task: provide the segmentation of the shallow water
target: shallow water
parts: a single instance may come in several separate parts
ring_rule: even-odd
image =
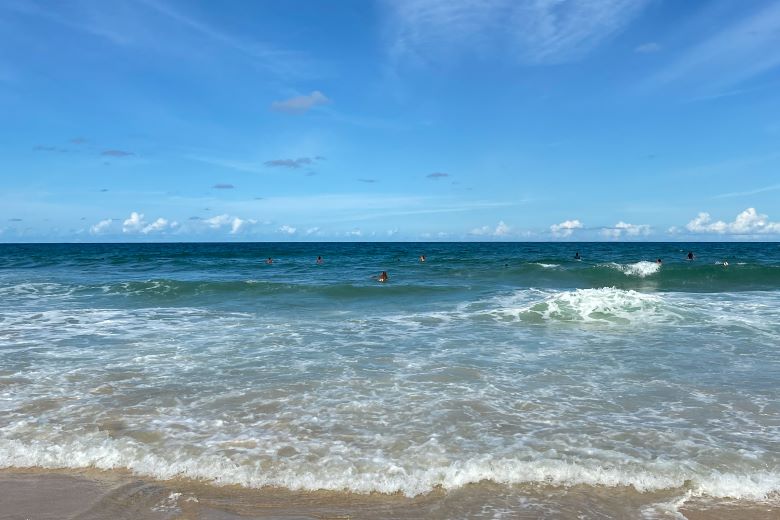
[[[680,244],[179,244],[157,245],[0,245],[0,467],[118,468],[156,479],[187,478],[251,488],[396,493],[409,497],[443,492],[451,501],[473,489],[487,489],[482,504],[518,502],[490,519],[510,514],[531,499],[526,486],[543,486],[537,497],[547,507],[563,506],[584,485],[590,495],[630,496],[636,516],[661,515],[695,499],[775,504],[780,490],[780,253],[779,244],[696,244],[696,259],[689,263]],[[391,281],[380,285],[370,277],[387,270]],[[584,260],[572,260],[576,248]]]

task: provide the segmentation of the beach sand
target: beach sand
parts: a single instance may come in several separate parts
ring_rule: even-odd
[[[508,487],[492,483],[480,483],[449,492],[439,491],[412,498],[396,495],[339,493],[335,492],[303,492],[272,488],[248,489],[235,486],[220,487],[186,480],[158,481],[141,479],[123,471],[18,469],[0,471],[0,520],[40,520],[69,519],[92,520],[126,519],[143,520],[194,519],[202,520],[269,519],[306,519],[329,520],[393,518],[398,519],[496,518],[679,518],[668,505],[675,501],[671,494],[643,494],[627,488],[597,488],[586,486],[555,488],[546,486]],[[768,520],[780,517],[780,509],[776,505],[730,501],[712,502],[700,499],[691,499],[678,508],[678,513],[691,520],[730,519]]]

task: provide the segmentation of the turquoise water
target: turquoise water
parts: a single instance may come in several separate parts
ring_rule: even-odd
[[[124,468],[154,478],[189,477],[225,484],[419,495],[439,487],[449,491],[473,483],[629,486],[645,494],[662,490],[715,498],[776,500],[780,478],[780,244],[695,244],[695,261],[685,260],[689,247],[674,243],[594,244],[266,244],[0,245],[0,467],[73,467]],[[384,269],[391,279],[383,285],[372,279]]]

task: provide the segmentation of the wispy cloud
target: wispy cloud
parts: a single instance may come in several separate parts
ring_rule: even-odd
[[[293,235],[295,234],[297,230],[295,227],[286,224],[279,227],[278,230],[281,233],[289,235]]]
[[[233,189],[236,187],[232,184],[226,183],[219,183],[212,186],[213,189]]]
[[[128,151],[115,149],[109,149],[101,152],[101,156],[107,156],[119,158],[132,156],[136,153]]]
[[[75,137],[69,140],[69,142],[73,144],[78,144],[76,145],[84,144],[88,142],[86,138],[80,137]]]
[[[293,114],[301,114],[306,112],[316,106],[328,104],[331,100],[319,91],[314,91],[309,94],[293,97],[285,100],[275,101],[271,104],[271,110]]]
[[[780,184],[776,184],[764,187],[746,191],[725,193],[712,197],[716,199],[723,198],[730,198],[735,197],[748,196],[766,192],[780,190]]]
[[[427,175],[426,177],[430,179],[437,180],[449,177],[448,173],[439,172],[435,172]]]
[[[661,51],[661,46],[657,43],[653,42],[649,42],[640,45],[635,48],[635,52],[645,54],[653,53]]]
[[[358,182],[369,183],[375,183],[379,181],[377,179],[367,178],[360,178],[356,180],[360,181]]]
[[[756,209],[751,207],[738,214],[733,222],[713,221],[709,213],[702,212],[685,226],[688,231],[695,233],[708,233],[742,235],[769,234],[780,234],[780,222],[772,222],[768,220],[768,216],[764,214],[759,214]]]
[[[622,30],[641,13],[648,0],[579,0],[557,1],[506,0],[389,0],[385,3],[391,13],[391,52],[396,56],[434,56],[452,52],[463,53],[478,49],[505,52],[525,63],[537,64],[566,62],[577,59]]]
[[[780,66],[780,54],[777,50],[780,46],[780,3],[770,2],[759,9],[740,9],[747,14],[738,17],[724,28],[683,53],[667,67],[648,80],[645,88],[656,88],[675,83],[705,85],[708,90],[720,90],[765,73]]]

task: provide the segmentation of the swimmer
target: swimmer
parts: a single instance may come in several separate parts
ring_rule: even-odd
[[[426,257],[425,255],[421,255],[419,258],[419,260],[422,264],[423,263],[426,261]]]
[[[376,278],[378,282],[386,282],[389,278],[386,271],[382,271],[382,273]]]
[[[687,255],[687,259],[690,260],[694,260],[695,256],[694,255],[690,250]]]
[[[270,264],[269,265],[273,263],[273,259],[270,257],[268,257],[266,261],[266,264]]]
[[[574,256],[574,259],[577,260],[581,260],[581,257],[579,251],[577,251]]]
[[[656,261],[657,264],[660,265],[662,264],[662,261],[659,257]]]
[[[321,265],[323,262],[323,260],[321,256],[318,256],[316,260],[316,264],[319,265]]]

